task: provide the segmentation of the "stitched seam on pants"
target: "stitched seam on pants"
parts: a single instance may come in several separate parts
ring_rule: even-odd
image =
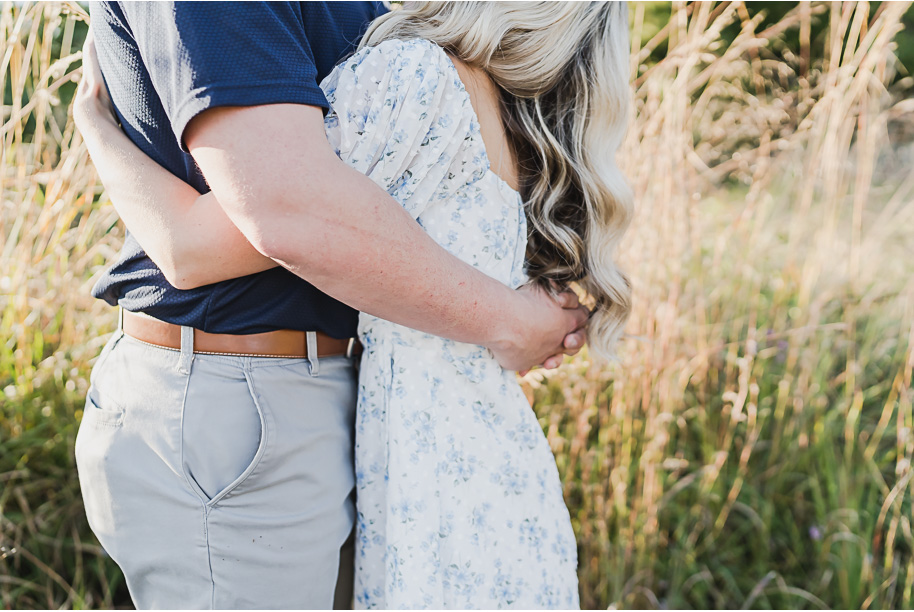
[[[193,362],[187,373],[180,374],[186,377],[185,385],[182,397],[182,401],[180,413],[179,436],[178,444],[179,446],[179,456],[181,476],[185,484],[198,499],[203,506],[205,511],[206,498],[202,491],[198,491],[187,472],[185,457],[184,428],[184,421],[190,382],[193,368]]]
[[[261,396],[258,392],[255,385],[253,368],[250,361],[245,365],[244,374],[252,399],[255,403],[261,418],[261,449],[259,449],[259,457],[256,458],[256,462],[249,476],[253,476],[253,473],[265,459],[268,452],[270,452],[270,433],[273,427],[270,415]]]
[[[228,486],[206,502],[206,506],[210,509],[218,507],[223,500],[235,494],[238,488],[243,486],[256,473],[268,450],[269,436],[268,432],[270,428],[267,421],[267,416],[254,386],[252,369],[249,361],[245,364],[243,372],[250,396],[260,419],[261,431],[261,439],[252,461],[239,476],[240,480],[233,481]]]
[[[206,546],[207,556],[211,581],[211,603],[210,608],[211,610],[215,609],[215,584],[212,563],[211,549],[209,540],[208,523],[209,508],[204,505],[204,518],[203,522],[204,530],[204,537]]]
[[[212,567],[212,553],[208,537],[208,516],[210,511],[219,507],[219,502],[232,495],[237,488],[242,485],[252,476],[268,452],[268,432],[269,428],[267,413],[262,404],[254,385],[253,374],[249,360],[245,365],[243,370],[247,385],[252,399],[255,403],[261,419],[261,444],[253,463],[246,471],[250,470],[247,478],[230,489],[220,493],[215,497],[204,504],[204,530],[212,585],[211,604],[211,609],[218,609],[215,605],[215,588],[214,573]],[[214,499],[217,503],[212,503]]]
[[[184,418],[190,382],[190,378],[193,370],[193,361],[191,361],[190,368],[184,375],[186,379],[182,399],[180,418],[179,437],[179,456],[181,476],[187,486],[195,497],[200,501],[203,514],[203,533],[207,556],[208,570],[210,575],[211,587],[211,602],[210,609],[214,609],[215,591],[215,584],[212,565],[211,552],[208,530],[208,508],[206,504],[208,500],[198,492],[188,478],[184,456]]]

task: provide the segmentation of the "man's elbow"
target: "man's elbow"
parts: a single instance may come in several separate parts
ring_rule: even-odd
[[[200,278],[192,266],[186,265],[176,266],[178,265],[159,266],[159,268],[168,283],[177,290],[191,290],[208,284]]]
[[[292,215],[284,208],[265,205],[261,211],[259,216],[243,227],[239,226],[248,242],[261,254],[279,263],[286,263],[300,267],[305,266],[316,254],[311,243],[314,237],[310,233],[319,227],[320,218],[309,219],[309,223],[301,223],[301,214]]]
[[[277,228],[266,225],[258,225],[255,231],[250,231],[244,232],[245,237],[254,248],[257,251],[264,256],[277,261],[283,261],[285,256],[291,251],[291,247],[283,237],[282,234],[277,232]]]
[[[151,255],[153,261],[169,284],[177,290],[192,290],[210,283],[204,278],[205,270],[201,268],[200,253],[186,252],[172,247],[172,251],[158,257]]]

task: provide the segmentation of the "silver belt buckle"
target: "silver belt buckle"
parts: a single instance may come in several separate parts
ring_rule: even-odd
[[[346,358],[351,358],[352,356],[356,340],[354,337],[349,339],[348,344],[346,351]]]

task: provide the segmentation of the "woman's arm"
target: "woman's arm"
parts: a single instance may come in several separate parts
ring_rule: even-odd
[[[99,175],[120,217],[139,243],[176,289],[189,289],[278,267],[277,263],[259,253],[229,219],[211,192],[203,195],[152,160],[133,144],[116,123],[97,61],[94,44],[84,46],[83,75],[74,106],[74,117]]]

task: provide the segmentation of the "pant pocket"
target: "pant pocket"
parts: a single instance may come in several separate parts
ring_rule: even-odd
[[[182,457],[185,474],[191,485],[206,502],[213,504],[243,482],[254,469],[262,453],[265,436],[265,424],[262,412],[252,393],[242,368],[198,358],[193,363],[186,394],[182,419]]]
[[[87,397],[85,408],[83,412],[83,419],[80,425],[80,430],[84,426],[88,428],[118,428],[123,425],[125,416],[125,411],[118,406],[114,405],[109,402],[103,407],[102,402],[97,399],[97,392],[94,387],[90,387]]]
[[[94,386],[90,386],[82,419],[79,427],[75,444],[75,459],[86,515],[90,526],[102,545],[111,552],[114,524],[112,491],[113,469],[112,458],[115,452],[114,448],[121,432],[125,417],[125,411],[119,407],[102,400]]]

